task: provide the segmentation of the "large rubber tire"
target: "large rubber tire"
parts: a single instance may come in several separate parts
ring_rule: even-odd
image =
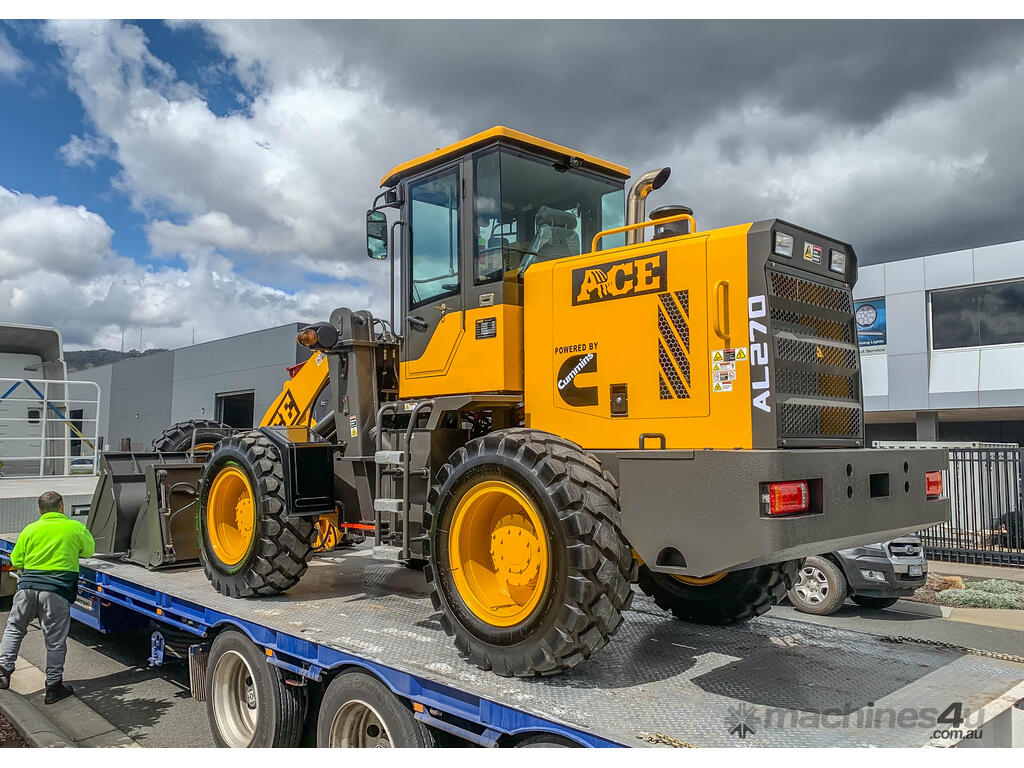
[[[435,737],[433,731],[415,718],[411,709],[382,683],[370,674],[359,670],[352,670],[340,674],[330,683],[321,702],[317,726],[316,747],[373,747],[418,748],[435,746]]]
[[[311,518],[290,517],[286,511],[283,469],[277,448],[260,431],[250,431],[227,437],[217,444],[205,463],[199,489],[200,519],[200,557],[205,573],[218,592],[233,597],[246,597],[277,594],[296,584],[307,569],[312,556],[315,533],[314,522]],[[255,519],[249,548],[241,562],[228,566],[217,557],[210,540],[208,499],[212,482],[218,473],[227,466],[237,467],[246,475],[254,494]]]
[[[825,616],[833,614],[841,608],[848,594],[848,587],[845,575],[839,567],[826,557],[813,556],[806,558],[789,592],[789,599],[797,611],[808,614]]]
[[[207,710],[211,731],[218,747],[298,747],[301,739],[306,710],[305,688],[286,684],[279,669],[269,664],[263,651],[241,632],[227,629],[216,637],[211,648],[207,665]]]
[[[160,436],[153,440],[152,447],[154,451],[163,452],[179,452],[189,450],[192,444],[192,437],[195,432],[195,445],[211,444],[215,445],[229,433],[224,430],[232,430],[228,425],[208,420],[191,420],[175,424],[162,432]]]
[[[881,610],[892,606],[900,599],[897,597],[888,598],[865,596],[854,595],[850,597],[854,603],[861,607],[874,610]]]
[[[784,597],[796,574],[798,561],[789,561],[731,572],[713,583],[702,585],[687,584],[667,574],[652,571],[644,565],[639,568],[639,585],[643,592],[654,599],[655,603],[681,620],[700,624],[719,625],[748,620],[766,612]]]
[[[622,624],[622,614],[633,599],[629,581],[633,552],[621,532],[615,485],[603,474],[599,460],[570,441],[536,430],[517,428],[497,431],[469,442],[452,454],[438,474],[429,498],[430,562],[423,572],[431,588],[432,605],[441,612],[441,623],[462,656],[481,668],[503,676],[529,677],[558,674],[579,664],[603,647]],[[540,600],[525,618],[511,626],[496,626],[477,617],[462,599],[454,583],[448,552],[449,525],[460,499],[478,484],[495,480],[514,486],[530,500],[541,520],[548,548],[547,578]]]

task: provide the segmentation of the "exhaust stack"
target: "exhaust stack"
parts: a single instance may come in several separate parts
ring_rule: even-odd
[[[669,177],[671,172],[670,166],[658,169],[653,169],[643,174],[633,183],[627,196],[627,209],[626,224],[629,225],[644,221],[646,217],[646,197],[653,191],[662,187]],[[642,241],[641,229],[626,232],[626,245],[632,245]]]

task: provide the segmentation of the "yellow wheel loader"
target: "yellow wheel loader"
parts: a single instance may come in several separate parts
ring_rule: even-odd
[[[92,513],[107,549],[155,567],[198,556],[216,590],[239,598],[274,594],[297,584],[317,546],[371,538],[373,557],[423,567],[441,622],[465,658],[500,675],[545,676],[571,668],[602,648],[621,625],[635,583],[661,607],[690,622],[727,623],[761,614],[786,593],[804,556],[891,538],[947,520],[950,507],[942,492],[943,450],[906,452],[865,449],[862,389],[851,292],[857,273],[856,255],[848,243],[776,219],[700,231],[690,208],[668,205],[646,214],[647,197],[668,179],[668,167],[642,174],[627,188],[629,169],[511,129],[496,127],[392,169],[367,215],[367,256],[391,262],[391,309],[387,319],[344,308],[297,334],[312,356],[287,384],[256,430],[230,433],[210,422],[172,428],[147,456],[107,454]],[[133,508],[117,505],[118,483],[144,483]],[[200,532],[188,552],[181,532],[191,524]]]

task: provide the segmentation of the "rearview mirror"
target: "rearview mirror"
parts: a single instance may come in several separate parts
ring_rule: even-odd
[[[384,212],[375,210],[367,211],[366,222],[367,254],[369,258],[383,260],[387,258],[387,219]]]

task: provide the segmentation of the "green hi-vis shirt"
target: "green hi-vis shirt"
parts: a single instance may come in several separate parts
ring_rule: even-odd
[[[92,536],[82,523],[68,518],[60,512],[50,512],[42,515],[39,520],[29,525],[20,533],[10,556],[12,567],[23,570],[18,589],[33,589],[56,592],[72,602],[76,597],[79,566],[79,558],[93,556],[95,545]]]

